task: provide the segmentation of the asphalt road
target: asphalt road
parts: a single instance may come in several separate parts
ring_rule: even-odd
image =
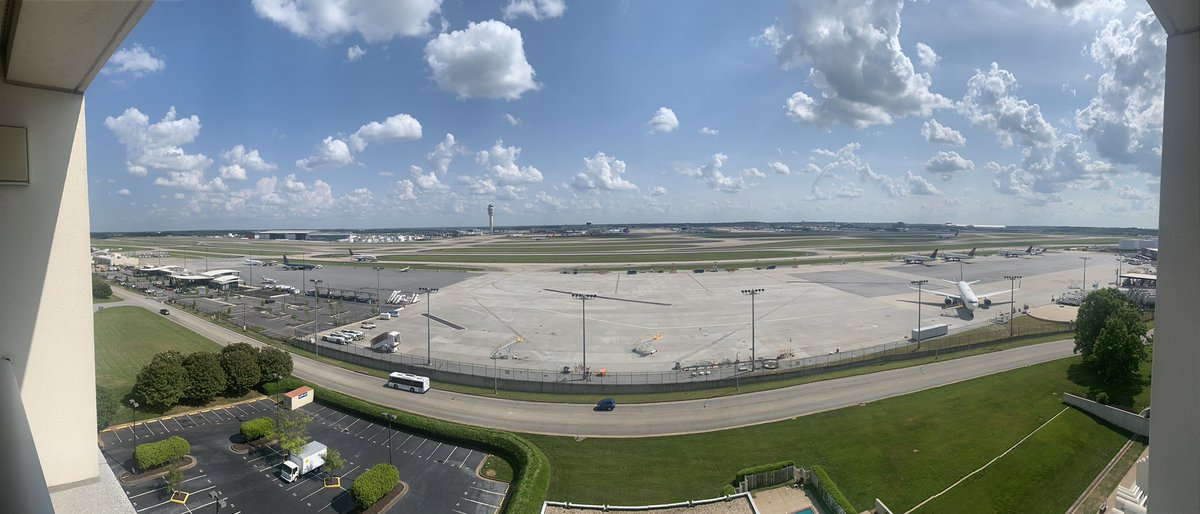
[[[1073,341],[1067,340],[966,357],[930,364],[817,382],[785,388],[710,399],[651,404],[621,405],[613,412],[594,412],[589,405],[513,401],[474,396],[432,389],[424,395],[402,392],[382,387],[384,380],[315,361],[293,354],[295,376],[327,388],[408,412],[455,422],[514,431],[554,435],[593,437],[641,437],[713,431],[783,420],[889,398],[996,373],[1072,356]],[[262,347],[260,342],[178,310],[173,310],[170,319],[223,345],[233,342],[245,342]],[[158,301],[121,290],[113,290],[130,303],[157,312],[162,306]]]

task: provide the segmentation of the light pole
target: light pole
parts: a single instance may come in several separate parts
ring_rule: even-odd
[[[140,405],[136,400],[131,398],[128,402],[133,410],[133,417],[136,422],[136,418],[137,420],[136,410]]]
[[[1083,274],[1083,281],[1082,288],[1085,294],[1087,293],[1086,272],[1087,261],[1091,259],[1091,257],[1080,256],[1080,259],[1084,261]]]
[[[382,298],[380,295],[380,272],[385,268],[381,267],[372,267],[376,271],[377,279],[377,284],[376,288],[377,302],[379,313],[383,313],[382,306]]]
[[[431,309],[430,304],[431,294],[438,292],[438,288],[419,287],[418,290],[426,295],[427,311],[426,315],[427,321],[427,359],[426,366],[432,366],[431,355],[431,316],[430,311]]]
[[[752,343],[751,366],[750,371],[752,372],[756,370],[755,330],[756,317],[755,312],[755,296],[764,292],[764,288],[756,288],[754,289],[746,289],[741,291],[742,293],[751,297],[752,313]]]
[[[913,280],[909,283],[918,287],[918,317],[916,329],[916,336],[917,348],[919,351],[920,348],[922,332],[921,327],[921,308],[922,304],[921,301],[923,286],[929,282],[929,281],[925,279]]]
[[[572,293],[572,298],[576,299],[581,301],[582,311],[582,329],[583,371],[585,380],[590,380],[590,375],[589,370],[586,364],[586,304],[588,300],[596,299],[597,295],[593,294],[588,294]]]
[[[1010,332],[1010,338],[1013,337],[1013,321],[1015,314],[1015,281],[1019,280],[1023,277],[1019,275],[1006,275],[1003,277],[1010,280],[1010,318],[1009,322]]]
[[[740,375],[739,371],[740,361],[740,351],[735,354],[735,364],[734,368],[735,380],[735,389],[740,392]]]
[[[389,452],[389,465],[393,464],[392,463],[392,448],[390,442],[393,436],[393,432],[392,423],[395,421],[396,417],[394,414],[384,412],[380,415],[388,420],[389,432],[389,437],[387,441],[387,444]]]
[[[316,319],[316,310],[319,309],[319,301],[316,301],[316,306],[310,309],[310,313],[312,314],[312,321],[313,325],[312,330],[312,335],[310,335],[310,340],[314,345],[315,354],[319,357],[319,344],[313,336],[320,330]],[[324,281],[320,279],[310,279],[308,280],[314,284],[314,299],[319,298],[319,284]]]

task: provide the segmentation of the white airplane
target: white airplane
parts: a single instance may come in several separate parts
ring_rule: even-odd
[[[245,265],[254,266],[263,266],[264,262],[261,260],[252,259],[247,257],[243,261]]]
[[[1022,251],[1018,250],[1002,250],[997,254],[1004,257],[1009,258],[1015,258],[1024,256],[1032,254],[1034,247],[1030,245],[1026,250]]]
[[[959,253],[947,252],[943,253],[942,257],[944,261],[958,261],[969,260],[975,258],[976,248],[972,248],[968,253],[964,254]]]
[[[969,311],[973,312],[979,308],[981,303],[985,307],[989,306],[993,303],[989,297],[1011,292],[1014,289],[978,294],[974,293],[970,285],[979,282],[978,280],[969,282],[963,281],[954,282],[954,281],[945,280],[945,282],[956,285],[960,294],[945,293],[934,291],[928,292],[945,297],[945,305],[948,307],[960,303]]]
[[[378,258],[374,255],[368,254],[355,254],[352,249],[348,249],[350,255],[355,261],[360,262],[377,262]]]
[[[261,280],[262,283],[267,284],[274,284],[277,282],[276,279],[274,279],[267,277],[263,277]]]
[[[924,264],[924,263],[937,260],[938,249],[935,249],[929,256],[919,255],[904,255],[902,256],[904,264]]]
[[[408,272],[410,269],[409,265],[405,267],[395,270],[398,272]]]

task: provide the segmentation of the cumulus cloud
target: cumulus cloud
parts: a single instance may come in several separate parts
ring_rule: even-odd
[[[680,169],[680,174],[705,181],[709,188],[717,191],[729,193],[737,193],[748,187],[743,176],[726,176],[721,169],[729,157],[721,152],[713,155],[709,163],[698,167]]]
[[[660,197],[666,195],[668,191],[665,187],[661,186],[652,186],[649,191],[650,196],[655,197]]]
[[[315,153],[308,157],[296,161],[295,165],[299,168],[306,171],[312,171],[322,168],[334,168],[347,166],[355,162],[349,146],[345,141],[331,137],[325,138],[321,143],[317,145]]]
[[[626,163],[612,156],[608,156],[602,152],[597,152],[593,158],[584,157],[584,169],[575,175],[571,185],[578,190],[626,191],[637,190],[638,186],[627,180],[623,176],[626,171]]]
[[[471,98],[498,98],[510,100],[518,99],[526,92],[539,89],[540,85],[534,80],[535,70],[526,60],[521,32],[496,19],[476,23],[472,21],[466,29],[440,34],[425,46],[425,59],[433,73],[434,80],[442,89],[455,93],[460,99]]]
[[[1002,165],[990,160],[986,166],[993,177],[992,185],[996,192],[1007,195],[1016,195],[1024,204],[1032,206],[1043,206],[1049,203],[1063,202],[1059,193],[1048,193],[1036,191],[1033,186],[1036,179],[1032,174],[1016,165]]]
[[[116,190],[116,194],[123,196],[130,196],[131,194],[130,190],[126,188]]]
[[[1161,140],[1165,75],[1166,35],[1152,12],[1136,13],[1127,27],[1120,20],[1112,20],[1098,32],[1086,51],[1105,71],[1097,80],[1097,93],[1085,108],[1076,112],[1075,124],[1084,136],[1093,141],[1100,156],[1122,162],[1132,162],[1147,146],[1156,147]]]
[[[922,42],[917,42],[915,46],[916,47],[918,60],[925,68],[931,68],[937,65],[942,59],[930,46]]]
[[[128,74],[134,77],[140,77],[148,73],[162,71],[165,67],[165,59],[152,48],[146,48],[136,43],[131,47],[122,48],[113,54],[101,72],[105,74]]]
[[[198,191],[203,192],[214,191],[218,192],[227,191],[228,187],[220,177],[216,177],[206,181],[203,170],[188,170],[184,171],[167,171],[165,176],[155,177],[154,184],[159,186],[176,188],[191,191]]]
[[[139,177],[143,177],[147,176],[148,172],[147,168],[141,166],[133,165],[127,167],[127,172],[131,174]]]
[[[453,134],[447,133],[442,141],[426,156],[427,160],[434,172],[445,177],[454,158],[465,153],[465,149],[461,145],[457,143]]]
[[[932,173],[937,174],[944,180],[951,180],[956,172],[972,171],[975,167],[974,162],[961,156],[957,152],[951,151],[939,151],[925,163],[925,171]]]
[[[429,20],[440,12],[441,0],[253,0],[252,4],[257,14],[298,36],[320,42],[338,38],[344,35],[356,33],[369,43],[379,43],[388,41],[396,37],[415,37],[427,35],[434,29]]]
[[[923,177],[914,174],[910,171],[906,171],[905,182],[909,191],[915,195],[942,195],[941,191]]]
[[[356,62],[360,60],[367,52],[362,48],[357,45],[353,45],[347,49],[346,56],[346,61],[351,62]]]
[[[362,126],[349,138],[350,144],[357,153],[363,151],[369,142],[378,142],[395,140],[400,141],[408,141],[422,138],[422,128],[418,120],[407,114],[398,114],[389,117],[383,122],[371,122]]]
[[[819,92],[819,101],[804,91],[797,91],[785,102],[786,115],[796,120],[822,127],[841,122],[859,128],[880,124],[891,124],[894,118],[912,115],[929,116],[933,110],[951,105],[946,98],[930,91],[931,79],[929,75],[915,72],[911,60],[903,53],[899,43],[901,0],[879,0],[867,2],[856,0],[832,0],[824,1],[796,0],[791,23],[770,26],[755,40],[774,50],[783,69],[808,68],[808,83]]]
[[[414,189],[413,181],[406,179],[395,182],[390,195],[394,199],[404,201],[409,201],[417,199]]]
[[[675,114],[672,109],[665,107],[660,107],[647,123],[650,133],[659,132],[664,133],[673,131],[678,128],[679,122]]]
[[[752,167],[743,169],[741,173],[743,177],[761,178],[765,178],[767,176],[762,172],[754,167]]]
[[[548,18],[557,18],[562,16],[566,9],[565,0],[510,0],[508,4],[503,8],[504,19],[513,19],[523,16],[528,16],[536,20],[540,20]]]
[[[415,181],[417,186],[423,191],[440,190],[448,189],[448,187],[441,182],[437,175],[433,172],[425,173],[421,167],[414,165],[410,167],[410,173]]]
[[[929,142],[955,147],[961,147],[966,145],[966,138],[958,131],[952,128],[942,125],[935,119],[931,119],[924,122],[921,129],[922,136]]]
[[[245,168],[237,164],[223,165],[219,169],[219,177],[225,180],[237,180],[239,181],[247,179],[247,174]]]
[[[785,163],[774,161],[767,164],[769,168],[777,174],[784,175],[790,175],[791,171],[789,167]]]
[[[510,126],[518,127],[523,125],[523,121],[510,113],[505,113],[505,118],[507,122],[508,122]]]
[[[1117,15],[1123,11],[1126,5],[1124,0],[1025,0],[1030,6],[1039,7],[1056,11],[1065,15],[1074,23],[1082,21],[1088,21],[1108,19]]]
[[[815,173],[816,177],[811,187],[813,199],[828,199],[830,195],[822,192],[820,185],[823,180],[835,179],[845,173],[852,173],[862,182],[874,183],[891,198],[902,198],[908,196],[908,192],[904,185],[898,182],[889,176],[875,172],[868,162],[863,161],[856,153],[860,148],[860,144],[856,142],[851,142],[836,151],[825,149],[815,149],[810,152],[816,157],[821,157],[827,160],[822,166],[811,162],[804,169],[804,173]]]
[[[267,162],[261,157],[257,149],[247,151],[244,145],[238,144],[221,155],[226,162],[232,165],[237,165],[251,171],[263,172],[272,171],[277,169],[277,165],[273,163]]]
[[[719,130],[706,127],[701,127],[698,132],[703,135],[707,135],[714,136],[719,135]]]
[[[501,184],[537,183],[543,181],[543,174],[534,166],[518,166],[516,162],[520,155],[522,148],[514,146],[504,146],[503,141],[498,139],[491,149],[481,151],[476,154],[476,162],[487,169],[490,174]]]
[[[145,176],[149,170],[168,171],[180,171],[203,170],[212,164],[212,160],[203,154],[189,154],[181,146],[191,143],[199,136],[201,125],[199,117],[195,115],[181,119],[177,117],[175,108],[171,107],[163,118],[158,122],[151,124],[148,116],[131,106],[118,117],[106,117],[104,124],[126,148],[126,168],[129,173],[139,176]]]
[[[995,133],[1000,144],[1004,147],[1012,147],[1015,141],[1022,146],[1028,146],[1052,144],[1057,139],[1057,131],[1042,117],[1039,104],[1032,104],[1013,95],[1018,86],[1016,77],[1009,71],[1000,68],[994,61],[988,70],[977,70],[968,81],[966,94],[957,105],[959,113],[973,124],[987,128]]]

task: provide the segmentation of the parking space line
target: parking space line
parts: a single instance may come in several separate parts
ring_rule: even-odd
[[[272,456],[271,454],[267,454],[260,457],[253,459],[247,461],[247,463],[250,463]],[[268,447],[264,447],[266,448],[276,455],[282,456],[280,454],[272,448]]]
[[[236,415],[231,414],[228,409],[228,407],[226,407],[222,409],[227,416],[228,416],[230,420],[236,418]]]
[[[148,491],[134,495],[129,496],[130,499],[136,498],[154,492],[163,490],[167,488],[167,485],[159,488]],[[201,478],[207,477],[207,474],[201,475],[184,480],[181,481],[180,484],[187,483],[187,482]]]
[[[342,430],[348,433],[349,429],[353,426],[359,421],[361,421],[361,419],[357,419],[356,417],[356,420],[352,423],[344,428]]]
[[[455,509],[451,509],[451,511],[457,514],[468,514],[466,513]]]
[[[505,496],[505,492],[499,492],[486,489],[473,486],[469,486],[470,488],[478,490],[484,492],[497,495],[502,497]]]
[[[174,416],[176,417],[172,417],[171,419],[176,421],[182,431],[184,428],[178,418],[178,416]]]
[[[242,409],[240,405],[236,405],[235,403],[234,407],[242,413],[242,414],[246,415],[250,414],[249,413]]]
[[[298,483],[286,489],[286,491],[290,491],[295,488],[314,478],[319,475],[316,473],[310,473],[309,477]]]
[[[418,446],[413,449],[412,452],[413,453],[415,454],[416,450],[418,450],[424,443],[428,441],[427,439],[422,438],[422,442],[418,444]]]
[[[464,463],[468,460],[473,452],[473,450],[469,450],[469,451],[466,458],[465,457],[458,467],[461,468]]]
[[[193,424],[193,426],[198,426],[198,423],[195,422],[193,418],[189,417],[191,416],[185,413],[185,415]]]
[[[349,414],[345,414],[342,418],[340,418],[336,421],[331,424],[331,426],[335,426],[338,422],[339,423],[347,417],[349,416]]]
[[[170,499],[162,502],[158,504],[153,505],[136,510],[135,512],[139,513],[144,511],[170,503]]]
[[[170,432],[162,421],[161,417],[158,421],[163,428],[164,430],[164,432]]]
[[[340,494],[336,495],[333,499],[331,499],[330,503],[324,507],[318,510],[318,512],[322,511],[327,508],[328,508],[334,504],[338,499],[344,495],[348,494],[349,491],[343,490]]]
[[[118,439],[119,443],[123,443],[123,440],[119,435],[118,431],[116,431],[119,430],[119,429],[111,431],[112,435],[113,433]]]
[[[208,419],[207,416],[205,416],[203,411],[198,411],[197,413],[207,422],[211,423],[211,420]]]
[[[468,498],[462,498],[462,500],[464,500],[481,505],[487,506],[496,509],[500,507],[497,505],[493,505],[483,502],[475,500]]]
[[[430,459],[438,450],[442,446],[442,442],[439,442],[437,447],[430,453],[429,457],[426,458],[426,460],[430,460]]]
[[[384,426],[380,425],[378,430],[370,436],[368,437],[368,441],[372,441],[375,436],[382,432],[385,428]]]
[[[453,453],[455,453],[458,448],[458,447],[455,446],[452,450],[450,454],[446,457],[445,462],[449,463],[451,456],[452,458]]]

